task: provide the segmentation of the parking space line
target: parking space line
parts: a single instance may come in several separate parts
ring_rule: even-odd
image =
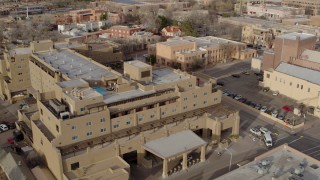
[[[288,145],[293,143],[303,138],[301,137],[299,138],[294,140],[286,144],[288,144]]]
[[[300,151],[303,153],[310,150],[320,147],[320,145],[313,147],[303,151]]]
[[[320,152],[320,150],[319,150],[309,153],[305,153],[309,155],[319,152]]]

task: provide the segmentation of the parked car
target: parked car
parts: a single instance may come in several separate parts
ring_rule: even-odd
[[[263,92],[267,92],[271,89],[268,88],[263,88]]]
[[[277,117],[278,115],[278,111],[276,110],[274,110],[271,115],[274,117]]]
[[[249,106],[252,106],[250,107],[255,108],[256,104],[252,102]]]
[[[236,78],[240,78],[240,75],[238,74],[232,74],[232,77]]]
[[[244,103],[249,106],[252,102],[248,100]]]
[[[261,131],[258,130],[260,129],[255,128],[251,128],[250,131],[252,134],[259,136],[261,136]]]
[[[248,100],[245,98],[241,98],[239,101],[239,102],[244,103]]]
[[[278,119],[283,120],[284,120],[284,115],[283,114],[279,114],[277,117]]]
[[[263,77],[258,77],[258,81],[263,81]]]
[[[4,124],[0,124],[0,128],[2,132],[8,131],[10,129]]]
[[[217,85],[222,86],[224,86],[224,82],[222,81],[217,81]]]
[[[271,133],[267,128],[263,127],[261,127],[260,130],[263,134],[269,133],[270,135]]]
[[[279,93],[280,92],[274,91],[273,91],[272,95],[275,96],[277,96]]]
[[[240,95],[238,95],[234,97],[235,100],[239,100],[243,97]]]
[[[256,104],[254,108],[258,110],[260,110],[262,105],[260,104]]]
[[[267,106],[262,106],[260,110],[262,112],[266,112],[267,110]]]

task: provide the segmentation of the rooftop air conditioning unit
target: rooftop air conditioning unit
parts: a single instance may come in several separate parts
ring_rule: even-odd
[[[70,117],[70,113],[66,111],[67,112],[61,112],[60,114],[60,118],[64,120],[67,119],[71,118]]]

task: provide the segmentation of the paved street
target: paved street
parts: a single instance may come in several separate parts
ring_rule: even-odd
[[[197,72],[200,72],[213,77],[218,78],[222,78],[226,76],[229,76],[233,74],[240,73],[244,71],[249,71],[251,68],[251,60],[238,60],[225,64],[219,64],[213,67],[204,69]]]

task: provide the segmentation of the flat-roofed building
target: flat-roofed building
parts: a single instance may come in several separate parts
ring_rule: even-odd
[[[320,1],[316,0],[282,0],[282,5],[287,6],[294,7],[298,7],[305,8],[306,14],[311,15],[320,15]]]
[[[0,59],[0,98],[7,100],[11,103],[24,98],[27,94],[27,88],[31,86],[29,71],[29,67],[28,65],[31,54],[32,53],[31,48],[15,48],[17,49],[8,50],[4,52],[4,59]]]
[[[280,20],[284,18],[297,16],[298,15],[305,15],[305,9],[303,8],[288,7],[284,7],[279,5],[265,4],[261,4],[256,5],[256,4],[249,3],[248,5],[247,3],[247,13],[249,16],[260,17],[264,17],[267,19],[276,19]]]
[[[245,44],[225,39],[214,37],[213,36],[199,37],[198,38],[189,36],[184,36],[186,37],[174,38],[169,39],[165,42],[157,43],[156,48],[157,63],[162,65],[175,66],[179,67],[185,70],[187,69],[191,69],[193,65],[197,64],[201,66],[218,62],[225,61],[229,59],[246,59],[251,58],[256,56],[256,51],[251,49],[247,49]]]
[[[287,144],[285,144],[268,151],[257,157],[252,161],[226,174],[215,179],[219,180],[240,179],[257,179],[261,180],[266,179],[317,179],[320,175],[320,168],[319,170],[320,163],[319,161],[291,147]]]
[[[292,32],[294,33],[291,33],[284,34],[277,36],[274,42],[274,47],[273,51],[266,51],[263,55],[263,68],[264,70],[268,70],[270,68],[276,68],[279,64],[281,62],[289,62],[291,63],[298,62],[297,59],[300,59],[302,52],[306,50],[306,49],[310,50],[314,50],[317,37],[311,34],[301,33]]]
[[[112,26],[109,30],[109,31],[111,35],[111,37],[115,37],[115,38],[119,37],[122,38],[126,38],[132,35],[136,32],[142,31],[141,30],[141,28],[137,27],[120,26]]]
[[[278,91],[279,93],[284,95],[306,105],[316,107],[316,110],[320,111],[319,106],[320,98],[319,94],[320,90],[320,83],[319,79],[320,71],[315,70],[295,65],[282,62],[274,69],[264,71],[264,81],[263,83],[264,87],[269,87],[273,91]]]
[[[256,18],[244,17],[232,17],[228,18],[219,18],[219,22],[224,23],[232,24],[233,25],[242,26],[242,33],[241,42],[243,42],[255,45],[264,46],[271,49],[274,45],[273,41],[276,36],[289,33],[296,32],[311,34],[315,35],[318,40],[320,36],[320,30],[318,27],[309,25],[304,25],[297,23],[294,25],[289,25],[276,22]]]
[[[58,180],[87,178],[102,179],[129,179],[130,169],[128,156],[136,158],[139,165],[152,168],[153,160],[145,158],[148,150],[144,148],[147,142],[166,137],[188,129],[195,132],[202,131],[202,136],[213,143],[220,142],[221,131],[232,128],[231,135],[239,135],[240,116],[238,111],[221,102],[221,91],[217,89],[215,80],[211,79],[202,86],[198,86],[196,77],[182,71],[169,68],[153,68],[147,64],[137,61],[126,62],[124,68],[124,75],[104,66],[69,49],[56,49],[49,46],[41,46],[41,42],[33,46],[30,64],[31,83],[33,88],[32,94],[37,100],[37,110],[19,110],[19,127],[25,134],[26,138],[32,140],[32,146],[45,160],[49,169]],[[184,158],[183,163],[186,163],[185,155],[189,152],[180,151],[175,156],[167,158],[164,164],[163,176],[167,176],[174,160]],[[206,144],[201,144],[201,163],[205,160]]]

